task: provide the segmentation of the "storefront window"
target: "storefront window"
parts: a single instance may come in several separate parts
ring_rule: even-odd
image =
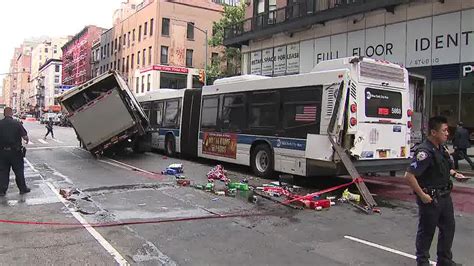
[[[461,120],[466,128],[468,128],[472,133],[474,130],[474,74],[469,77],[463,78],[461,81]]]
[[[161,72],[160,77],[160,88],[179,89],[185,89],[187,86],[187,75],[185,74],[177,74],[171,73]]]
[[[450,127],[455,127],[458,121],[459,109],[459,80],[432,80],[432,116],[439,115],[444,116],[448,119],[448,123]]]

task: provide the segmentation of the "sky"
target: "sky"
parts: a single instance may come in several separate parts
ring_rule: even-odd
[[[120,7],[120,3],[126,0],[22,0],[9,0],[2,1],[0,11],[0,28],[2,35],[0,43],[0,73],[6,73],[9,69],[9,64],[14,52],[14,48],[20,46],[24,39],[43,36],[56,37],[71,35],[75,35],[87,25],[96,25],[100,27],[109,28],[112,26],[112,17],[114,10]],[[3,78],[0,74],[0,83]]]

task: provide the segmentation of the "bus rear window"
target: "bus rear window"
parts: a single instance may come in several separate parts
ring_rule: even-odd
[[[400,119],[402,116],[402,96],[400,92],[395,92],[389,91],[370,88],[366,88],[365,93],[365,113],[366,117],[385,118]]]

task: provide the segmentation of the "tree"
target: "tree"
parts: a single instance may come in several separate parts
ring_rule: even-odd
[[[223,53],[213,60],[206,71],[209,81],[211,81],[223,77],[238,75],[240,71],[241,57],[241,53],[239,48],[225,47]],[[224,5],[224,10],[222,18],[220,20],[213,23],[213,35],[209,40],[209,45],[212,47],[219,47],[223,46],[224,34],[224,29],[230,26],[234,25],[243,21],[245,16],[245,4],[243,3],[236,6]]]

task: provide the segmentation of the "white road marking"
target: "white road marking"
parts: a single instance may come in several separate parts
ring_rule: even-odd
[[[108,241],[89,224],[82,216],[82,215],[69,206],[68,202],[60,195],[58,191],[50,182],[45,180],[41,174],[40,175],[43,180],[56,195],[63,204],[74,217],[99,243],[115,260],[119,265],[130,265],[125,259]],[[39,173],[33,166],[29,160],[25,158],[26,163],[31,167],[34,171]]]
[[[375,243],[360,239],[350,236],[345,235],[344,238],[357,242],[373,247],[389,252],[406,257],[416,260],[416,256],[394,249],[380,245]],[[430,261],[430,265],[436,265],[436,262]]]
[[[28,145],[34,145],[34,143],[30,141],[29,140]]]
[[[44,144],[48,144],[45,140],[41,139],[38,139],[38,141]]]
[[[57,139],[51,139],[54,141],[61,144],[64,143],[64,142]]]
[[[37,150],[52,149],[69,148],[75,148],[78,146],[48,146],[46,147],[42,147],[26,148],[29,150]]]

